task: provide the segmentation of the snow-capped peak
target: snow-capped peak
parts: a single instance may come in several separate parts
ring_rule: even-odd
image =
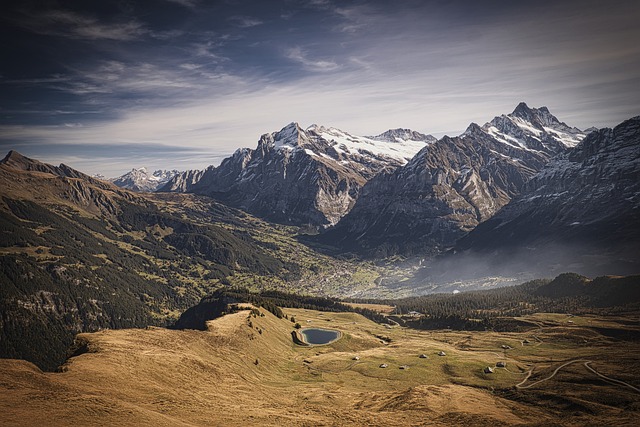
[[[154,191],[159,187],[167,182],[181,172],[174,170],[157,170],[150,174],[146,167],[141,167],[137,168],[134,168],[129,172],[119,177],[109,179],[111,182],[120,187],[136,191]]]
[[[482,126],[482,130],[501,142],[517,148],[552,153],[556,153],[565,148],[575,147],[587,134],[576,127],[571,127],[560,121],[548,111],[548,107],[532,108],[522,101],[511,114],[499,116]]]
[[[401,143],[409,141],[415,141],[434,142],[438,139],[430,135],[426,135],[419,132],[414,131],[410,129],[400,128],[395,129],[390,129],[376,136],[368,137],[371,139],[379,141],[394,142],[399,142]]]
[[[394,159],[404,164],[426,145],[430,140],[425,134],[424,139],[404,139],[400,137],[396,138],[392,136],[386,138],[355,136],[336,128],[313,125],[306,129],[309,134],[316,135],[329,142],[333,149],[339,153],[365,155],[368,153],[375,156],[382,156]],[[423,135],[406,129],[402,135]]]
[[[292,122],[279,131],[265,134],[261,137],[260,143],[274,146],[274,148],[279,149],[291,150],[297,147],[304,145],[306,139],[305,131],[296,122]]]

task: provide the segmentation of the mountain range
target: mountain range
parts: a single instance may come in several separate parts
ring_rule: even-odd
[[[511,114],[499,116],[482,126],[472,123],[463,134],[457,137],[446,136],[424,148],[406,164],[389,173],[381,173],[366,183],[354,207],[339,224],[319,237],[324,244],[337,245],[340,249],[379,258],[400,254],[406,255],[428,253],[438,253],[452,246],[455,242],[482,222],[490,218],[520,192],[527,181],[543,168],[552,157],[573,147],[584,137],[585,133],[560,121],[544,107],[536,110],[521,102]]]
[[[108,179],[108,181],[112,182],[119,187],[139,192],[153,192],[164,185],[175,176],[181,172],[177,170],[157,170],[151,173],[150,174],[144,166],[140,168],[135,168],[119,177]]]
[[[406,163],[423,147],[435,141],[434,137],[405,129],[391,130],[374,137],[358,137],[336,129],[314,125],[304,130],[296,123],[291,123],[279,131],[262,135],[255,149],[239,149],[217,167],[212,166],[202,171],[188,171],[175,177],[158,191],[190,192],[211,197],[265,219],[281,223],[322,228],[334,225],[352,208],[364,184],[381,171],[390,171]]]
[[[483,125],[471,123],[462,135],[439,139],[407,129],[394,129],[372,137],[359,137],[337,129],[314,125],[304,129],[294,122],[279,131],[262,135],[255,149],[240,149],[216,167],[212,166],[200,171],[192,170],[177,174],[158,190],[162,192],[185,192],[208,196],[272,222],[294,225],[319,231],[319,235],[304,237],[306,243],[323,247],[333,252],[354,254],[365,258],[382,259],[399,254],[403,256],[435,256],[455,247],[458,241],[492,218],[521,194],[531,191],[531,186],[544,180],[552,180],[558,187],[566,187],[570,172],[558,172],[558,167],[585,150],[581,142],[589,133],[607,132],[589,128],[584,131],[560,121],[545,107],[535,108],[521,102],[511,113],[498,116]],[[574,198],[574,194],[590,194],[590,186],[560,191],[556,204],[589,203]],[[590,219],[582,220],[585,210],[554,207],[572,219],[568,228],[579,230],[578,224],[593,223]],[[472,246],[491,239],[473,237],[486,230],[487,225],[468,237],[457,250],[468,251]],[[607,159],[608,169],[633,168],[635,164],[625,166],[614,153]],[[613,201],[608,204],[618,206],[617,212],[605,211],[614,218],[625,216],[631,207]],[[545,233],[526,219],[517,226],[535,235]],[[600,189],[592,189],[605,198],[619,196]],[[632,147],[636,142],[633,134],[624,134]],[[602,182],[607,178],[591,176],[589,183]],[[545,168],[550,161],[556,171],[553,175]],[[554,231],[554,236],[564,237],[571,233]],[[606,173],[600,168],[591,168],[591,173]],[[634,196],[625,193],[619,197],[635,200]],[[608,149],[616,152],[615,144]]]

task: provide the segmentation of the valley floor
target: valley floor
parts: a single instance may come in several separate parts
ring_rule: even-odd
[[[329,313],[298,309],[284,310],[304,326],[334,328],[343,332],[343,337],[330,345],[305,347],[292,343],[293,323],[260,309],[263,315],[254,315],[248,309],[209,322],[209,331],[180,331],[157,328],[102,331],[78,336],[86,352],[70,359],[60,373],[45,373],[25,361],[0,360],[0,423],[5,426],[128,425],[183,426],[226,425],[323,426],[357,425],[378,426],[519,425],[534,426],[635,425],[640,412],[640,346],[637,340],[639,331],[637,320],[541,314],[523,319],[532,326],[525,332],[492,332],[420,331],[398,327],[388,328],[351,313]],[[494,373],[484,373],[485,367],[492,367]],[[504,362],[506,367],[496,367],[496,362]]]

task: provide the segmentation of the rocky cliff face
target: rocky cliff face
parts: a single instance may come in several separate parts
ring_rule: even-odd
[[[338,225],[319,237],[320,241],[338,246],[344,250],[357,252],[376,257],[383,257],[398,253],[439,252],[453,245],[455,241],[492,216],[522,190],[526,182],[546,164],[552,156],[565,150],[584,137],[583,133],[560,122],[544,107],[537,109],[521,104],[511,114],[498,117],[481,127],[472,123],[461,137],[445,137],[425,147],[409,162],[391,173],[381,174],[368,182],[353,209]]]
[[[640,250],[640,117],[636,117],[622,123],[613,129],[602,129],[591,133],[572,150],[561,154],[553,159],[523,187],[523,192],[489,220],[480,225],[457,244],[457,250],[478,253],[499,251],[507,254],[515,248],[528,248],[530,258],[539,257],[552,258],[549,248],[562,249],[564,258],[568,256],[583,263],[597,263],[601,256],[610,265],[612,257],[621,265],[639,266],[637,255]]]
[[[396,138],[392,141],[382,136],[371,138],[357,137],[334,128],[327,128],[314,125],[305,130],[296,123],[291,123],[280,131],[262,135],[256,149],[240,149],[216,167],[210,167],[200,173],[190,171],[177,176],[159,191],[185,191],[210,196],[258,216],[280,223],[324,227],[337,223],[353,206],[363,185],[379,172],[390,171],[404,164],[434,137],[420,134],[402,134],[419,140]]]

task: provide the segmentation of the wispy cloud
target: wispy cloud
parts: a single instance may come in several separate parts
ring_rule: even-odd
[[[237,26],[241,28],[248,28],[258,26],[263,24],[263,21],[254,17],[248,16],[232,16],[227,19]]]
[[[191,0],[168,0],[154,3],[152,11],[142,9],[151,3],[139,2],[124,14],[96,7],[96,13],[60,11],[31,12],[29,28],[36,33],[60,37],[32,37],[57,60],[40,69],[32,59],[38,55],[24,53],[24,72],[12,73],[12,67],[3,67],[0,90],[8,94],[2,101],[3,123],[32,123],[28,126],[0,126],[0,146],[39,140],[73,156],[73,150],[59,148],[64,143],[80,147],[96,145],[95,155],[115,144],[105,156],[125,168],[143,165],[144,154],[167,167],[183,168],[157,147],[180,144],[189,148],[190,167],[202,167],[242,146],[254,147],[259,135],[294,121],[335,126],[356,134],[376,134],[393,127],[408,127],[426,133],[456,135],[471,122],[485,123],[495,115],[511,111],[519,101],[548,106],[560,119],[578,127],[611,126],[637,112],[640,95],[640,52],[637,1],[620,0],[615,9],[597,2],[554,2],[530,4],[503,1],[505,7],[490,11],[471,2],[401,1],[396,4],[381,2],[310,0],[283,1],[281,9],[242,6],[242,2],[225,1],[211,9]],[[91,172],[108,172],[84,154],[75,166]],[[138,157],[116,156],[129,144],[137,144]],[[163,7],[181,18],[174,23],[158,9]],[[55,57],[55,46],[68,45],[63,56]],[[172,2],[197,11],[183,10],[168,3]]]
[[[308,71],[325,72],[333,71],[339,68],[339,65],[333,61],[321,59],[314,59],[310,58],[307,52],[300,47],[294,47],[289,49],[286,53],[287,58],[303,65]]]
[[[96,18],[71,11],[63,10],[50,10],[37,13],[20,23],[24,27],[39,34],[58,36],[74,39],[96,40],[101,39],[110,40],[127,41],[135,39],[147,33],[148,31],[143,24],[135,20],[109,23],[99,22]]]
[[[180,5],[191,9],[195,9],[200,3],[200,1],[198,0],[165,0],[171,3],[179,4]]]

